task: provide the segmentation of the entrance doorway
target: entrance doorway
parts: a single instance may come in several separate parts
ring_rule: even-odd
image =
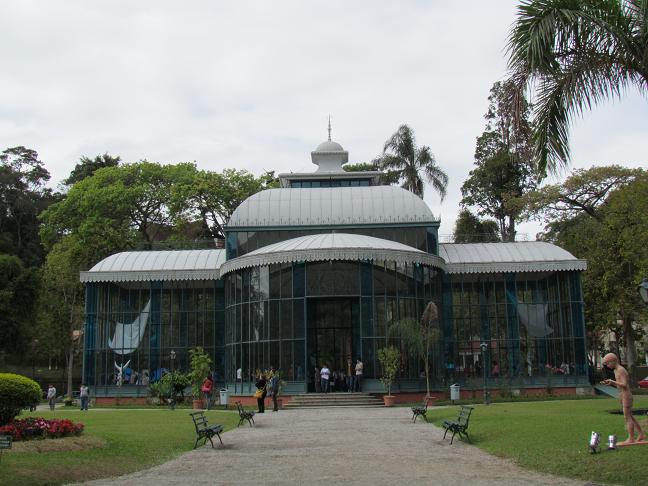
[[[353,357],[353,331],[352,324],[354,309],[357,305],[358,298],[309,298],[308,303],[308,329],[309,365],[310,363],[308,390],[315,391],[314,380],[314,367],[321,368],[325,363],[332,372],[347,373],[347,360]]]

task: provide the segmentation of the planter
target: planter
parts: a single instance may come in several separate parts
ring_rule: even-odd
[[[204,404],[202,399],[193,399],[192,404],[192,408],[196,410],[202,409],[204,408]]]
[[[385,407],[393,407],[395,403],[396,399],[396,396],[390,395],[384,395],[383,398]]]

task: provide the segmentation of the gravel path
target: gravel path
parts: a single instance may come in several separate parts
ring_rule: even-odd
[[[448,485],[582,485],[583,481],[575,481],[526,471],[505,460],[492,456],[457,439],[452,447],[448,440],[442,441],[443,430],[421,422],[410,424],[409,408],[354,408],[302,409],[256,415],[256,427],[243,426],[223,435],[224,445],[212,450],[209,444],[156,467],[128,475],[89,483],[95,485],[179,485],[192,484],[245,485],[343,485]]]

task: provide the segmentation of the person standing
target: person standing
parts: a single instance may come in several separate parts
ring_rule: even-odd
[[[212,395],[214,383],[210,373],[205,379],[202,384],[201,389],[206,407],[207,410],[210,410],[211,399]]]
[[[352,360],[349,356],[349,358],[347,358],[347,363],[346,384],[347,392],[352,392],[354,383],[353,376],[352,364]]]
[[[84,384],[86,383],[82,383],[80,387],[80,392],[79,396],[80,398],[80,410],[83,411],[88,411],[89,393],[88,387]]]
[[[629,375],[626,369],[620,365],[617,355],[613,353],[609,353],[603,357],[603,366],[614,371],[615,380],[607,379],[601,382],[602,384],[614,386],[619,390],[619,397],[622,407],[628,433],[628,439],[617,444],[618,446],[628,445],[638,441],[640,442],[645,440],[645,436],[639,424],[632,414],[633,396],[631,391]],[[638,434],[635,440],[635,432]]]
[[[328,393],[329,387],[330,371],[326,364],[324,364],[320,372],[321,384],[321,389],[322,393]]]
[[[47,394],[47,398],[51,412],[55,410],[56,392],[56,388],[51,384],[49,384]]]
[[[278,402],[279,388],[280,382],[279,373],[271,366],[271,376],[269,386],[269,392],[273,402],[273,412],[278,411]]]
[[[321,391],[321,383],[320,368],[316,366],[315,368],[314,375],[314,379],[315,393],[320,393]]]
[[[264,401],[266,397],[267,393],[267,381],[265,375],[261,374],[255,384],[257,389],[255,393],[255,397],[257,398],[258,409],[258,413],[264,413],[265,409]]]
[[[363,370],[364,366],[363,363],[359,357],[357,361],[355,368],[355,379],[354,390],[360,392],[361,392],[361,387],[363,376]]]

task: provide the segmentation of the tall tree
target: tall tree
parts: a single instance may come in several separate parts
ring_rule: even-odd
[[[55,245],[49,253],[43,268],[42,284],[38,299],[38,317],[37,321],[39,340],[47,343],[47,352],[50,357],[63,357],[66,363],[67,397],[72,397],[72,380],[76,357],[80,349],[83,324],[83,286],[79,280],[79,271],[88,268],[94,259],[89,246],[74,235],[69,235]]]
[[[78,182],[72,186],[64,200],[49,207],[41,216],[43,223],[41,233],[45,245],[50,248],[65,235],[73,234],[99,245],[95,253],[98,259],[111,253],[131,247],[134,242],[139,240],[150,247],[152,243],[171,231],[174,218],[171,210],[174,186],[189,184],[194,178],[197,172],[194,164],[186,163],[171,165],[162,165],[146,161],[99,169],[94,175]]]
[[[468,210],[464,208],[460,212],[456,221],[453,236],[454,243],[469,243],[492,242],[497,242],[501,241],[499,237],[499,228],[496,221],[488,219],[482,220]]]
[[[112,156],[105,152],[103,155],[99,155],[92,159],[86,156],[82,156],[68,177],[63,182],[65,185],[70,186],[88,177],[91,177],[98,169],[117,166],[122,159],[118,156]]]
[[[201,224],[201,237],[224,239],[224,228],[235,209],[248,197],[262,190],[276,187],[280,184],[272,172],[267,172],[258,177],[244,170],[226,169],[221,173],[205,171],[198,171],[192,179],[186,179],[184,184],[174,185],[172,210],[174,214],[176,224],[182,226],[197,221]]]
[[[565,186],[571,187],[575,194],[585,195],[571,206],[571,211],[561,211],[562,219],[552,220],[543,238],[558,243],[578,257],[588,260],[588,268],[583,277],[586,316],[590,332],[605,329],[617,333],[626,351],[626,361],[630,367],[636,363],[636,341],[642,333],[636,322],[646,318],[647,310],[638,297],[637,285],[648,272],[648,172],[640,170],[626,170],[633,175],[628,178],[619,177],[619,166],[586,170],[577,172],[565,181]],[[559,192],[550,189],[546,195],[555,194],[554,200],[545,199],[545,204],[537,209],[542,214],[553,215],[557,204],[560,208],[568,207]],[[605,199],[593,206],[583,205],[582,201],[590,201],[591,197],[583,194],[601,194],[601,187],[607,188],[609,180],[617,180],[616,184],[605,190]],[[604,169],[610,170],[607,178]]]
[[[426,379],[426,397],[430,397],[430,372],[429,368],[431,354],[433,345],[437,342],[440,334],[439,327],[439,317],[437,305],[433,302],[429,302],[426,307],[419,320],[409,318],[396,321],[390,324],[388,331],[389,337],[400,337],[402,346],[403,345],[409,350],[415,352],[419,359],[423,360]],[[407,353],[402,354],[407,356]]]
[[[438,166],[432,151],[428,146],[417,146],[414,131],[407,125],[401,125],[395,133],[385,142],[382,155],[376,161],[383,170],[393,171],[404,188],[423,198],[424,190],[424,178],[443,199],[446,195],[448,182],[448,175]]]
[[[648,0],[522,0],[517,19],[508,38],[509,65],[511,77],[517,88],[511,103],[520,107],[520,95],[527,89],[534,89],[536,102],[533,115],[533,159],[542,175],[548,170],[555,172],[558,167],[567,164],[569,159],[569,126],[574,116],[605,100],[620,97],[632,85],[644,94],[648,93]]]
[[[30,334],[33,330],[35,318],[35,307],[33,303],[38,292],[39,283],[38,272],[36,268],[26,268],[18,257],[12,255],[0,254],[0,351],[12,353],[25,348]]]
[[[37,266],[42,263],[44,256],[39,239],[39,224],[37,215],[59,197],[44,185],[50,178],[50,174],[39,159],[36,151],[19,146],[4,150],[0,155],[0,252],[11,254],[18,256],[26,266]]]
[[[577,169],[565,180],[559,184],[547,185],[526,194],[520,201],[530,214],[542,217],[547,221],[562,221],[576,216],[583,213],[600,221],[602,217],[599,210],[605,202],[610,192],[634,181],[643,172],[640,170],[627,168],[616,165],[595,167],[588,169]]]
[[[515,241],[517,223],[522,213],[522,209],[516,202],[524,193],[536,187],[536,172],[530,156],[530,130],[527,118],[529,107],[527,103],[523,101],[524,112],[517,119],[508,100],[515,86],[510,82],[496,82],[491,89],[489,99],[489,108],[485,115],[486,129],[477,140],[475,154],[475,167],[461,188],[463,197],[461,203],[465,207],[475,207],[479,215],[496,218],[502,241]]]

